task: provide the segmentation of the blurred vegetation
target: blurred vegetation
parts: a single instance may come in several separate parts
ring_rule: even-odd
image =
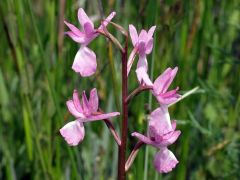
[[[98,72],[92,77],[83,79],[71,70],[72,63],[79,46],[68,37],[63,36],[64,27],[63,22],[64,18],[77,25],[77,9],[81,7],[99,23],[102,15],[106,15],[113,10],[117,12],[114,21],[128,29],[128,24],[135,24],[138,30],[142,28],[148,29],[156,23],[157,28],[154,38],[154,49],[152,54],[148,56],[149,71],[153,80],[168,66],[179,66],[179,71],[173,86],[179,86],[182,94],[196,86],[200,87],[199,93],[194,94],[170,108],[172,119],[178,119],[178,128],[182,130],[182,135],[175,145],[170,146],[180,163],[172,172],[166,175],[160,175],[155,172],[152,162],[157,149],[144,146],[140,151],[133,165],[128,173],[128,179],[176,179],[180,180],[191,179],[240,179],[240,80],[240,0],[227,1],[219,0],[141,0],[137,1],[123,0],[81,0],[77,1],[51,0],[36,1],[26,0],[6,0],[0,2],[0,102],[0,179],[116,179],[117,169],[117,147],[104,123],[100,122],[86,123],[86,135],[84,141],[77,147],[69,147],[60,136],[58,131],[66,122],[75,119],[67,113],[65,101],[71,97],[74,87],[81,91],[85,89],[89,91],[93,87],[97,87],[101,100],[101,107],[106,111],[120,110],[121,77],[120,53],[105,38],[99,37],[89,45],[96,52],[98,60]],[[147,114],[157,106],[156,100],[146,91],[131,102],[129,113],[129,152],[136,142],[135,138],[130,137],[130,132],[137,131],[146,132],[147,122]],[[133,90],[138,85],[134,71],[130,74],[129,89]],[[108,29],[122,41],[122,35],[109,24]],[[118,130],[121,118],[115,118],[113,122]]]

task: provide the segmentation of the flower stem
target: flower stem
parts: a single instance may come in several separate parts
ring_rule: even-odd
[[[106,28],[102,29],[104,30],[99,30],[98,28],[97,32],[101,34],[107,38],[115,45],[117,46],[115,47],[118,47],[123,54],[124,52],[124,50],[120,43],[112,34],[108,32]]]
[[[128,170],[131,166],[136,157],[139,150],[144,144],[142,141],[141,141],[137,142],[137,143],[134,147],[134,148],[128,158],[125,165],[125,170],[127,173]]]
[[[120,138],[117,133],[111,121],[107,119],[104,119],[105,124],[106,124],[109,129],[115,140],[119,146],[121,145],[121,141]]]
[[[151,86],[140,86],[137,88],[132,92],[130,94],[127,98],[126,101],[126,103],[129,103],[131,99],[143,91],[150,90],[154,87]]]
[[[107,126],[109,130],[113,136],[116,142],[120,147],[121,144],[121,140],[117,132],[114,127],[113,123],[108,119],[104,119],[104,121]],[[98,115],[104,113],[101,108],[99,108],[99,112],[93,113],[96,115]]]
[[[128,42],[128,38],[126,35],[126,39],[124,51],[122,51],[122,118],[121,137],[121,145],[119,146],[118,163],[118,180],[124,180],[126,179],[125,168],[125,159],[126,149],[127,139],[128,121],[128,104],[126,100],[128,95],[128,87],[127,68],[127,58]]]

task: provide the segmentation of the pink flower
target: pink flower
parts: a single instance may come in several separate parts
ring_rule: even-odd
[[[141,31],[138,37],[138,35],[136,29],[133,25],[129,25],[129,29],[130,35],[134,48],[129,57],[128,64],[128,68],[127,70],[128,74],[129,74],[131,67],[134,61],[136,53],[137,54],[139,54],[139,59],[137,64],[137,68],[136,70],[137,76],[139,83],[144,83],[147,85],[152,85],[147,73],[148,69],[148,65],[146,57],[146,55],[151,53],[153,46],[153,34],[155,30],[156,26],[152,26],[148,32],[145,30],[141,30]]]
[[[170,171],[175,167],[178,162],[178,161],[174,155],[167,147],[175,142],[178,138],[181,133],[179,130],[175,131],[176,127],[176,120],[171,123],[169,114],[167,106],[160,106],[162,107],[158,108],[151,113],[149,120],[149,137],[148,137],[137,132],[132,133],[132,137],[133,136],[137,137],[140,140],[145,143],[153,146],[160,149],[160,150],[156,155],[154,161],[154,165],[157,171],[161,173],[166,173]]]
[[[176,66],[174,69],[168,68],[154,81],[153,88],[153,94],[157,99],[160,104],[162,104],[167,105],[172,103],[176,101],[181,97],[177,92],[179,88],[177,87],[176,89],[168,91],[167,93],[167,91],[177,73],[178,69]]]
[[[101,120],[110,118],[116,116],[120,114],[119,112],[103,113],[97,111],[98,109],[99,100],[98,99],[97,91],[95,88],[91,90],[89,101],[86,96],[85,91],[83,91],[82,96],[82,104],[79,99],[78,93],[75,89],[74,91],[72,100],[68,100],[66,103],[69,111],[76,119],[75,121],[68,123],[63,127],[60,130],[61,135],[65,138],[66,141],[69,145],[74,146],[78,145],[83,139],[85,134],[83,123],[86,122]]]
[[[66,34],[70,37],[76,42],[81,44],[81,46],[75,57],[72,67],[73,70],[78,73],[83,77],[90,76],[95,73],[97,67],[96,56],[94,52],[86,46],[92,41],[92,40],[96,38],[99,34],[95,28],[94,30],[94,25],[93,23],[82,8],[79,8],[78,13],[78,19],[82,28],[81,29],[83,30],[80,30],[72,24],[71,24],[66,21],[63,22],[69,27],[67,28],[71,29],[64,34]],[[107,25],[115,15],[117,13],[113,12],[103,21],[103,22],[101,26],[97,30],[103,29],[103,26],[107,26]]]

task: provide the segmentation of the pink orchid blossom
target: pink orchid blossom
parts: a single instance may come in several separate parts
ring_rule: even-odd
[[[148,137],[137,132],[132,133],[132,137],[133,136],[137,137],[140,140],[145,143],[153,146],[160,149],[160,150],[155,156],[154,161],[154,165],[157,171],[161,173],[166,173],[171,171],[177,165],[178,161],[174,155],[167,147],[175,142],[178,138],[181,133],[179,130],[175,131],[176,127],[176,120],[171,123],[169,114],[167,106],[160,106],[162,107],[158,108],[151,113],[149,120],[149,135]]]
[[[129,29],[130,35],[134,48],[129,57],[127,70],[127,74],[129,74],[131,68],[135,58],[136,54],[139,54],[139,60],[138,60],[136,72],[139,83],[143,83],[147,85],[152,85],[147,73],[148,69],[148,63],[146,57],[146,55],[151,53],[153,46],[153,34],[156,28],[156,26],[152,26],[149,30],[148,32],[145,30],[141,30],[141,31],[138,37],[136,28],[132,25],[129,25]]]
[[[115,12],[112,12],[102,23],[98,29],[94,29],[94,25],[93,23],[82,8],[79,8],[78,13],[78,19],[82,28],[81,27],[82,30],[79,29],[72,24],[71,24],[66,21],[63,22],[68,26],[68,28],[71,30],[64,33],[66,34],[70,37],[76,42],[80,44],[81,44],[81,46],[76,55],[73,63],[72,68],[75,72],[80,73],[81,76],[85,77],[90,76],[96,72],[97,65],[95,53],[90,49],[86,46],[100,34],[96,31],[103,29],[103,26],[107,26],[108,24],[116,14]]]
[[[173,90],[167,91],[177,73],[178,69],[176,66],[174,69],[168,68],[154,81],[153,88],[153,92],[152,90],[153,95],[157,98],[158,102],[163,105],[168,105],[177,101],[181,96],[182,95],[177,94],[179,87]]]
[[[69,111],[76,119],[75,121],[67,123],[67,124],[59,130],[61,134],[69,145],[74,146],[78,145],[83,139],[85,134],[85,132],[83,124],[84,122],[88,122],[106,119],[116,116],[117,116],[121,113],[117,112],[105,113],[98,112],[99,101],[97,93],[97,91],[95,88],[91,90],[89,100],[87,99],[85,91],[83,91],[82,96],[82,104],[80,101],[78,94],[78,93],[75,89],[74,91],[72,100],[68,100],[66,103],[67,106]]]

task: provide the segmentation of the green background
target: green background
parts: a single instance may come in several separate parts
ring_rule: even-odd
[[[78,26],[77,10],[80,6],[94,19],[97,28],[103,15],[107,15],[114,10],[117,14],[113,21],[128,30],[128,24],[134,24],[139,32],[141,28],[148,29],[156,23],[157,27],[154,37],[154,48],[152,54],[148,55],[149,73],[153,80],[168,67],[178,66],[179,70],[171,88],[179,86],[181,94],[197,86],[197,92],[170,108],[171,119],[176,119],[182,134],[176,143],[169,147],[179,160],[179,164],[171,173],[162,175],[156,173],[152,161],[157,150],[149,146],[143,146],[140,150],[134,163],[127,175],[129,179],[176,179],[180,180],[191,179],[240,179],[240,117],[240,66],[240,0],[138,0],[112,0],[106,1],[96,0],[80,1],[66,0],[44,0],[40,1],[28,0],[0,0],[0,6],[0,145],[0,179],[116,179],[117,171],[117,146],[114,141],[104,123],[100,121],[85,124],[86,135],[84,140],[78,147],[69,147],[58,132],[63,125],[75,119],[67,112],[65,104],[66,100],[70,99],[74,88],[89,92],[93,87],[97,88],[101,102],[100,107],[105,111],[121,111],[121,58],[118,49],[113,46],[103,37],[99,37],[91,43],[89,47],[96,52],[98,64],[97,73],[89,78],[82,78],[72,70],[71,66],[79,45],[61,33],[67,29],[63,24],[63,18]],[[147,91],[138,96],[130,103],[129,118],[128,155],[137,140],[129,135],[134,131],[145,133],[147,125],[147,115],[158,106],[157,101]],[[138,86],[134,69],[134,65],[129,81],[129,92]],[[107,29],[123,44],[123,35],[110,24]],[[119,132],[120,117],[112,120]]]

